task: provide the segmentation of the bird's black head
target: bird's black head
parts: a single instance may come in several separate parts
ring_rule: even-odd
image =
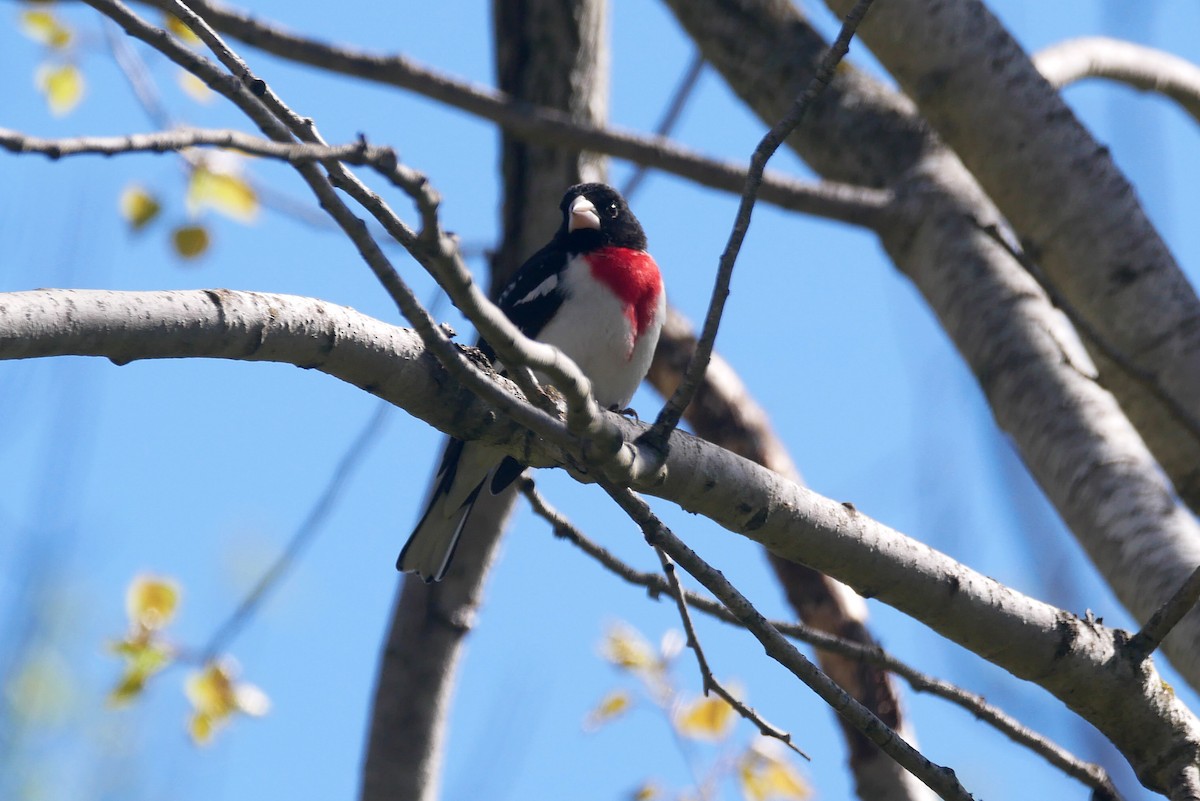
[[[619,192],[604,183],[585,183],[576,185],[567,190],[560,205],[564,220],[557,234],[569,251],[579,253],[586,252],[603,247],[612,246],[643,250],[648,246],[643,229]]]

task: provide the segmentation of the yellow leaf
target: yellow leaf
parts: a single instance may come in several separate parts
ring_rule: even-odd
[[[258,212],[258,202],[256,194],[251,186],[240,177],[230,172],[219,172],[211,170],[204,166],[198,166],[192,172],[187,194],[187,204],[193,212],[205,207],[210,207],[232,218],[242,222],[251,222]]]
[[[63,49],[71,43],[73,34],[70,28],[62,24],[58,18],[52,11],[44,9],[28,9],[21,12],[20,19],[20,26],[23,33],[31,39],[54,49]]]
[[[43,64],[38,68],[35,77],[37,87],[45,95],[52,114],[56,116],[63,116],[70,112],[82,99],[84,92],[84,80],[81,73],[75,66],[68,64],[55,65]]]
[[[118,683],[110,692],[108,696],[108,703],[112,706],[123,706],[133,701],[144,689],[147,676],[132,670],[124,672]]]
[[[779,752],[783,749],[768,748],[772,741],[761,741],[757,745],[747,750],[739,761],[738,772],[743,794],[747,801],[766,801],[770,799],[781,799],[785,801],[803,801],[811,795],[811,790],[803,778]]]
[[[109,693],[108,699],[110,704],[120,706],[132,701],[142,692],[148,679],[166,667],[174,657],[174,653],[168,645],[151,640],[151,630],[141,629],[128,638],[112,645],[112,649],[127,660],[125,670],[114,689]]]
[[[180,592],[178,584],[171,579],[147,574],[142,574],[134,578],[127,589],[126,596],[126,611],[131,621],[135,626],[148,630],[158,630],[171,621],[179,604]]]
[[[191,737],[196,744],[202,746],[210,743],[214,734],[216,726],[211,717],[203,713],[195,713],[189,720],[188,730]]]
[[[210,244],[208,231],[202,226],[182,226],[175,229],[172,235],[173,244],[177,253],[185,259],[192,259],[201,255],[206,251]]]
[[[627,712],[632,704],[631,696],[627,691],[619,689],[606,694],[601,700],[588,714],[584,722],[585,730],[591,731]]]
[[[616,666],[636,671],[659,668],[660,664],[654,653],[653,649],[637,630],[626,624],[621,623],[610,626],[602,645],[602,655]]]
[[[701,697],[681,708],[676,715],[676,725],[680,733],[694,738],[714,740],[725,737],[734,721],[734,709],[725,701],[715,695],[705,697]]]
[[[183,90],[187,94],[193,99],[201,103],[208,103],[212,101],[215,95],[212,89],[199,78],[191,72],[184,70],[180,70],[177,79],[179,85]]]
[[[655,782],[651,781],[646,781],[633,792],[630,797],[631,801],[654,801],[662,796],[662,787]]]
[[[119,203],[120,213],[128,222],[133,230],[137,231],[143,228],[157,216],[161,209],[161,205],[155,197],[142,187],[132,183],[124,189],[120,197]]]
[[[185,693],[197,711],[209,715],[215,719],[226,718],[237,709],[230,666],[212,661],[203,670],[190,674],[185,686]]]
[[[192,705],[194,710],[189,723],[189,731],[195,743],[203,745],[208,742],[217,730],[226,724],[235,713],[261,716],[269,710],[269,699],[260,689],[251,684],[235,682],[236,667],[231,661],[209,662],[203,669],[190,675],[185,684],[185,693]]]
[[[164,17],[164,27],[170,32],[181,40],[185,44],[192,47],[200,47],[203,41],[185,23],[175,16],[167,13]]]

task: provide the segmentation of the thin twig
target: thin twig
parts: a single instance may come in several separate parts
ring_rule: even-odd
[[[753,208],[759,193],[765,166],[774,153],[800,122],[813,101],[831,81],[837,67],[848,51],[851,38],[873,0],[860,0],[844,20],[840,33],[823,58],[814,76],[787,114],[766,133],[753,152],[739,206],[727,244],[720,258],[719,266],[703,328],[691,360],[679,386],[660,412],[646,441],[662,451],[670,434],[677,426],[684,411],[693,399],[710,360],[729,290],[734,266],[750,224]]]
[[[919,671],[898,659],[877,645],[870,646],[831,635],[798,622],[771,620],[770,624],[782,634],[822,649],[881,667],[901,677],[917,692],[927,692],[961,707],[1014,741],[1042,757],[1065,774],[1094,789],[1100,798],[1120,801],[1121,797],[1103,767],[1080,759],[1068,751],[988,702],[981,696]],[[646,589],[649,596],[657,600],[662,594],[672,595],[672,590],[660,574],[635,569],[586,536],[541,495],[532,479],[522,476],[519,486],[534,512],[549,523],[555,536],[567,540],[610,572],[629,583]],[[684,594],[690,607],[728,624],[743,625],[735,615],[713,598],[684,589]]]
[[[859,702],[843,690],[802,654],[718,571],[710,566],[673,534],[653,513],[641,498],[628,489],[615,486],[602,479],[598,483],[642,530],[649,542],[665,551],[682,567],[715,595],[763,645],[767,653],[801,680],[855,728],[903,767],[945,799],[968,801],[973,798],[958,781],[953,770],[934,764]]]
[[[530,105],[490,88],[452,78],[400,56],[374,54],[297,35],[224,4],[202,0],[189,0],[189,4],[212,26],[259,49],[296,62],[412,91],[502,126],[513,135],[532,141],[602,153],[681,176],[708,187],[736,193],[743,191],[747,166],[706,158],[674,142],[609,128],[601,128],[580,123],[558,110]],[[760,192],[761,200],[791,210],[876,229],[884,223],[891,208],[891,191],[831,182],[802,181],[777,174],[765,174]],[[144,0],[149,5],[166,10],[174,0]]]
[[[742,717],[756,727],[762,735],[778,740],[803,758],[811,761],[811,757],[795,745],[791,734],[767,722],[753,709],[736,697],[715,678],[694,627],[682,586],[679,581],[675,566],[668,555],[656,545],[654,549],[658,556],[681,618],[688,644],[695,655],[702,680],[703,693],[706,697],[711,689]]]
[[[1197,567],[1170,599],[1160,606],[1128,643],[1128,650],[1140,661],[1147,659],[1160,645],[1165,638],[1178,623],[1196,604],[1200,597],[1200,567]]]
[[[442,230],[438,213],[440,198],[424,175],[408,169],[400,186],[415,202],[422,221],[421,231],[414,235],[389,206],[338,161],[325,159],[322,163],[329,172],[330,180],[360,203],[431,272],[505,363],[511,376],[528,399],[535,402],[542,397],[529,368],[545,373],[566,400],[568,430],[601,441],[600,452],[616,451],[621,435],[612,421],[603,415],[591,394],[591,383],[571,360],[552,346],[527,339],[476,285],[457,248],[457,242]],[[313,120],[297,114],[227,45],[216,31],[183,0],[171,0],[171,10],[206,43],[230,73],[250,88],[263,104],[301,140],[320,145],[326,145]]]
[[[654,132],[655,136],[659,138],[670,137],[702,74],[705,61],[702,53],[697,50],[673,94]],[[650,168],[644,164],[639,164],[620,190],[628,202],[640,187]]]
[[[272,158],[294,164],[309,163],[330,159],[361,165],[370,165],[395,184],[402,182],[394,151],[388,147],[371,146],[363,142],[345,145],[325,146],[294,142],[290,143],[269,140],[228,129],[199,129],[183,127],[165,131],[106,137],[81,137],[50,139],[30,136],[8,128],[0,128],[0,146],[14,153],[39,153],[52,159],[80,155],[101,155],[108,156],[130,153],[170,153],[193,147],[214,147],[230,149],[253,155]]]
[[[504,413],[539,435],[555,441],[563,441],[567,432],[561,422],[510,394],[461,353],[424,309],[370,234],[363,222],[348,209],[329,182],[312,163],[299,163],[295,167],[318,199],[321,206],[341,227],[398,307],[442,364],[457,378]],[[223,69],[179,43],[165,31],[144,21],[118,0],[84,0],[90,5],[114,20],[129,34],[149,44],[235,104],[270,138],[277,141],[294,142],[292,134],[259,99],[267,89],[264,82],[252,77],[231,78]],[[428,267],[430,254],[414,248],[410,253]]]
[[[203,650],[205,663],[215,659],[238,634],[258,609],[269,592],[279,584],[285,574],[296,562],[304,549],[311,543],[337,502],[354,472],[358,468],[370,447],[378,438],[392,405],[385,401],[379,401],[376,409],[340,459],[322,492],[279,556],[262,575],[232,613],[216,630]]]
[[[164,104],[157,86],[151,77],[142,58],[117,31],[112,21],[106,20],[103,29],[106,42],[115,61],[124,75],[143,110],[154,124],[163,129],[175,127],[176,123]]]

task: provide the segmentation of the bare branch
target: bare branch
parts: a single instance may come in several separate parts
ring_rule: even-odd
[[[807,625],[790,621],[770,620],[770,624],[784,635],[847,658],[871,664],[901,676],[916,692],[927,692],[961,707],[1014,741],[1046,759],[1050,764],[1098,792],[1102,798],[1120,801],[1121,797],[1103,767],[1080,759],[1048,738],[1032,730],[979,695],[917,670],[876,645],[869,645],[833,635]],[[531,478],[521,478],[520,488],[535,513],[551,525],[554,535],[569,542],[610,572],[628,583],[645,588],[651,597],[657,599],[664,594],[674,596],[674,591],[660,574],[636,570],[588,537],[544,499]],[[740,626],[740,619],[713,598],[684,589],[684,596],[690,606],[718,620]]]
[[[1140,383],[1150,395],[1157,399],[1181,427],[1200,440],[1200,419],[1168,392],[1155,373],[1142,367],[1128,355],[1120,351],[1103,331],[1091,324],[1053,284],[1042,268],[1032,259],[997,225],[979,223],[980,229],[1008,252],[1036,280],[1052,303],[1063,312],[1084,338],[1132,378]]]
[[[751,214],[758,195],[766,163],[800,122],[812,102],[831,81],[836,68],[848,51],[850,42],[858,25],[870,7],[872,0],[860,0],[846,17],[838,36],[809,85],[797,99],[788,113],[767,132],[754,150],[732,230],[722,255],[709,306],[695,352],[679,386],[660,412],[649,437],[651,442],[660,447],[664,445],[693,398],[710,360],[731,281],[733,268],[750,223]]]
[[[968,801],[973,797],[958,783],[953,771],[931,762],[823,673],[786,640],[720,572],[709,566],[662,524],[645,503],[631,491],[602,482],[604,489],[639,526],[650,544],[662,549],[716,596],[763,645],[769,655],[794,674],[820,697],[906,769],[945,799]]]
[[[1143,627],[1129,642],[1129,648],[1136,658],[1145,659],[1159,647],[1164,639],[1186,614],[1193,609],[1200,598],[1200,567],[1197,567],[1184,583],[1149,619]]]
[[[1200,723],[1163,684],[1151,662],[1130,659],[1124,648],[1125,635],[1029,598],[868,517],[785,480],[774,473],[679,431],[673,433],[663,476],[633,485],[767,546],[779,556],[814,567],[922,621],[940,633],[1020,677],[1037,682],[1102,731],[1124,754],[1147,785],[1154,789],[1172,787],[1191,770],[1200,741]],[[0,293],[0,359],[64,355],[104,355],[121,364],[136,359],[193,356],[282,361],[319,369],[383,397],[450,434],[491,444],[533,466],[570,464],[576,455],[505,417],[441,371],[417,334],[379,323],[347,309],[302,298],[221,290],[141,293],[72,290]],[[616,418],[627,442],[635,441],[648,427]]]
[[[1022,245],[1078,311],[1120,352],[1131,355],[1183,409],[1200,410],[1200,297],[1109,152],[1084,125],[983,0],[891,0],[862,28],[861,36],[919,110],[921,117],[943,137],[1019,236]],[[1138,380],[1106,360],[1096,359],[1103,379],[1194,513],[1200,510],[1200,441],[1180,427]],[[1153,592],[1116,589],[1124,600],[1139,594],[1147,596],[1129,604],[1140,619],[1147,617],[1182,579],[1166,575],[1162,585],[1141,582]],[[1176,558],[1175,562],[1189,573],[1196,560]],[[853,0],[825,0],[833,8],[847,8]],[[990,58],[979,59],[980,47],[986,47]]]
[[[1080,37],[1052,45],[1033,55],[1033,64],[1050,83],[1059,89],[1088,78],[1101,78],[1116,81],[1140,90],[1161,94],[1177,103],[1200,123],[1200,67],[1187,60],[1151,47],[1107,37]]]
[[[695,654],[701,676],[704,696],[713,691],[742,717],[754,725],[763,736],[776,739],[800,756],[811,761],[809,755],[795,745],[791,734],[767,722],[753,709],[736,697],[715,678],[696,632],[689,612],[685,593],[670,557],[659,547],[653,546],[659,558],[671,594],[675,601],[686,634],[687,644]]]
[[[661,138],[670,136],[695,88],[703,71],[704,63],[703,56],[698,50],[694,55],[678,85],[673,93],[659,122],[654,131],[656,137]],[[649,166],[640,163],[621,189],[622,193],[628,201],[638,190],[649,171]]]
[[[740,192],[744,187],[747,167],[704,157],[672,142],[620,130],[589,125],[576,121],[563,111],[529,104],[494,90],[449,77],[397,55],[380,55],[299,36],[228,6],[207,0],[189,0],[189,4],[214,28],[277,56],[336,72],[413,91],[466,112],[493,121],[512,134],[537,143],[572,147],[606,154],[691,179],[702,185],[730,192]],[[777,174],[765,174],[760,192],[761,200],[791,210],[874,229],[886,216],[892,193],[888,191],[831,182],[809,183]],[[168,11],[172,0],[146,0],[146,4]]]
[[[230,129],[199,129],[182,127],[171,130],[111,137],[83,137],[48,139],[30,136],[8,128],[0,128],[0,146],[14,153],[37,153],[53,159],[82,155],[112,155],[138,153],[170,153],[193,147],[214,147],[230,149],[253,155],[272,158],[295,164],[331,160],[371,166],[397,186],[407,186],[414,180],[406,168],[396,163],[396,156],[393,148],[372,146],[363,141],[353,144],[331,146],[267,140]]]
[[[528,400],[540,399],[540,393],[528,367],[543,372],[567,400],[567,427],[571,432],[598,440],[601,444],[591,451],[619,457],[623,453],[618,432],[607,420],[591,395],[591,383],[571,360],[552,346],[529,339],[479,289],[462,260],[455,240],[442,231],[437,212],[441,199],[423,176],[415,173],[403,188],[415,201],[423,223],[420,233],[412,240],[410,231],[378,195],[370,190],[341,163],[330,160],[323,162],[333,183],[348,192],[425,265],[499,355]],[[181,0],[171,0],[172,10],[202,38],[234,76],[250,87],[266,107],[300,139],[322,145],[326,144],[312,119],[298,115],[222,41],[219,35]],[[622,467],[632,466],[626,459]]]
[[[496,389],[479,368],[461,355],[421,305],[359,219],[346,207],[330,183],[313,164],[301,162],[296,167],[325,210],[346,233],[406,318],[410,320],[450,371],[485,395],[506,413],[544,436],[564,438],[567,430],[560,422],[543,411]],[[131,35],[147,43],[196,76],[235,104],[273,140],[292,143],[292,131],[279,121],[281,114],[304,129],[304,123],[280,102],[264,82],[245,69],[238,76],[231,76],[216,65],[180,44],[164,31],[140,19],[118,0],[85,0],[91,5],[117,22]],[[392,234],[405,245],[416,241],[416,236],[388,209],[381,220]],[[425,248],[411,247],[410,252],[437,277],[445,263],[436,261]],[[386,206],[372,192],[366,199],[380,213]],[[222,45],[216,46],[239,70],[238,63]],[[208,27],[192,15],[192,29]],[[186,17],[191,11],[172,5],[172,9]],[[266,108],[264,100],[271,102],[276,110]],[[466,272],[459,258],[456,265]],[[341,166],[327,161],[336,170]],[[217,38],[208,30],[209,39]]]

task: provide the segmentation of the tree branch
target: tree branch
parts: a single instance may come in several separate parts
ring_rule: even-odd
[[[1148,617],[1200,562],[1200,531],[1190,513],[1181,507],[1140,435],[1118,405],[1110,394],[1075,367],[1082,352],[1075,334],[1028,273],[978,227],[1004,219],[959,160],[934,136],[908,99],[845,64],[789,144],[822,175],[874,185],[889,185],[897,191],[896,224],[880,230],[882,244],[900,269],[913,281],[974,373],[1000,427],[1011,436],[1027,467],[1123,603],[1141,620]],[[677,18],[734,90],[765,120],[777,119],[786,105],[782,93],[805,87],[827,44],[800,16],[794,5],[757,0],[667,0]],[[1200,686],[1200,616],[1192,613],[1164,643],[1164,650],[1193,686]],[[747,40],[766,52],[786,54],[770,64],[743,57]],[[1185,474],[1168,466],[1180,488]],[[1184,441],[1188,435],[1171,425],[1174,438]],[[1156,425],[1171,420],[1160,408]],[[1200,455],[1186,469],[1200,466]]]
[[[1052,45],[1033,55],[1033,64],[1052,86],[1060,89],[1087,78],[1101,78],[1115,81],[1143,91],[1159,93],[1175,102],[1200,123],[1200,67],[1184,59],[1151,47],[1107,37],[1080,37]]]
[[[918,692],[927,692],[961,707],[1014,741],[1046,759],[1048,763],[1095,790],[1103,800],[1121,801],[1121,797],[1103,767],[1080,759],[988,702],[981,696],[919,671],[899,660],[876,644],[865,645],[860,642],[833,635],[802,623],[771,619],[770,624],[784,635],[855,661],[872,665],[901,676]],[[586,536],[542,496],[531,479],[522,478],[521,490],[535,513],[551,525],[554,535],[569,542],[614,575],[633,585],[643,587],[656,601],[662,595],[674,595],[674,590],[661,575],[636,570]],[[718,620],[740,626],[740,620],[724,606],[710,597],[684,589],[684,597],[690,606]]]
[[[1129,642],[1129,648],[1136,658],[1145,659],[1160,646],[1163,640],[1182,619],[1185,615],[1193,609],[1200,598],[1200,566],[1192,573],[1174,595],[1163,604]]]
[[[333,160],[359,165],[369,165],[396,186],[406,187],[419,180],[416,173],[399,164],[393,148],[373,146],[363,141],[352,144],[332,146],[295,142],[279,142],[252,136],[236,130],[181,127],[167,131],[143,133],[109,137],[97,136],[51,139],[30,136],[11,129],[0,128],[0,147],[14,153],[38,153],[52,160],[79,155],[98,155],[109,156],[134,153],[170,153],[193,147],[212,147],[230,149],[257,156],[272,158],[294,164]]]
[[[696,435],[753,461],[800,485],[803,481],[783,443],[776,437],[767,414],[744,385],[732,367],[715,351],[700,387],[684,415]],[[866,603],[847,586],[811,569],[768,554],[768,559],[799,619],[824,632],[854,639],[866,648],[876,643],[869,629]],[[917,801],[928,797],[929,790],[839,717],[838,721],[848,749],[849,763],[859,798],[873,801]],[[912,732],[911,724],[902,712],[900,695],[886,670],[822,648],[815,655],[823,671],[895,730]],[[689,322],[670,306],[647,380],[665,397],[674,392],[695,348],[696,337]]]
[[[750,224],[751,215],[759,192],[766,164],[778,148],[799,124],[813,101],[832,79],[835,70],[848,51],[851,39],[873,0],[859,0],[847,15],[837,38],[826,55],[812,80],[785,115],[763,136],[752,154],[733,227],[719,261],[719,267],[702,330],[691,360],[679,386],[659,413],[649,437],[656,446],[662,447],[692,400],[709,363],[729,290],[734,266]]]
[[[663,550],[713,593],[763,645],[768,654],[791,672],[884,751],[943,798],[969,801],[973,797],[958,783],[953,770],[932,763],[871,712],[833,682],[786,640],[721,573],[708,565],[661,523],[645,503],[631,491],[601,482],[602,486],[614,500],[639,526],[650,544]]]
[[[1028,598],[871,519],[787,481],[772,472],[681,432],[673,433],[664,474],[658,483],[633,484],[635,489],[657,495],[767,546],[779,556],[810,565],[926,623],[938,632],[1018,676],[1043,686],[1110,738],[1149,787],[1163,791],[1194,775],[1196,753],[1200,751],[1200,724],[1162,683],[1151,662],[1128,658],[1124,635]],[[0,359],[64,355],[103,355],[121,364],[135,359],[196,356],[282,361],[319,369],[375,393],[453,435],[492,444],[533,466],[569,464],[574,455],[501,415],[449,376],[414,333],[384,325],[351,310],[307,299],[222,290],[138,293],[75,290],[46,290],[0,294]],[[647,428],[613,416],[630,442]]]
[[[1055,286],[1116,351],[1132,356],[1183,409],[1200,410],[1200,298],[1143,209],[1137,195],[1108,152],[1083,125],[982,0],[895,0],[863,26],[862,36],[932,126],[943,136],[1017,233],[1025,252],[1040,265]],[[1179,426],[1139,381],[1105,359],[1097,358],[1101,375],[1194,512],[1200,512],[1200,440]],[[1166,593],[1133,608],[1144,619]],[[831,9],[846,9],[852,0],[826,0]],[[989,58],[979,59],[980,47],[987,47]]]
[[[603,128],[574,120],[565,112],[524,102],[504,93],[452,78],[397,55],[380,55],[302,37],[221,3],[192,0],[188,4],[216,29],[274,55],[331,71],[412,91],[497,124],[510,133],[534,143],[594,151],[674,174],[711,188],[738,193],[744,188],[747,167],[707,158],[669,141],[611,128]],[[817,183],[802,181],[777,174],[765,174],[760,193],[762,200],[780,207],[874,229],[885,217],[891,197],[890,191],[829,182]],[[145,4],[168,11],[172,0],[146,0]]]
[[[662,548],[653,546],[659,558],[670,594],[675,601],[685,633],[687,646],[693,651],[702,680],[703,695],[708,696],[710,690],[723,700],[743,718],[756,727],[762,736],[776,739],[797,754],[811,762],[811,757],[794,744],[791,734],[769,723],[755,710],[737,698],[715,678],[693,624],[688,608],[687,595],[678,578],[674,563]]]

